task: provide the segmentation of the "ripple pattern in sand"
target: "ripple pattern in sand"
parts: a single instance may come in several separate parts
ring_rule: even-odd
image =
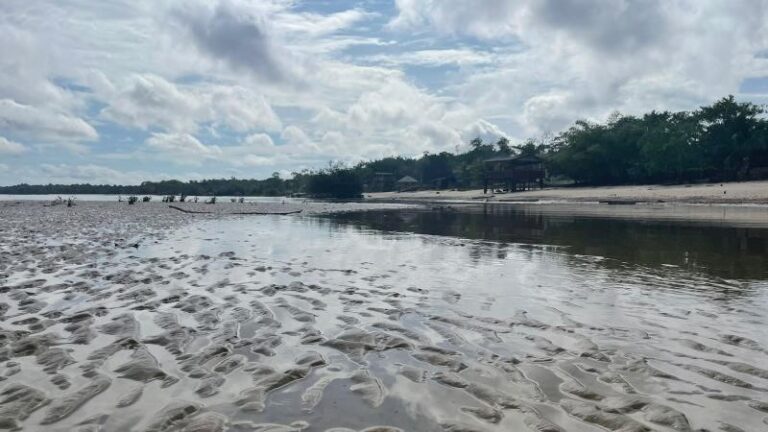
[[[477,265],[477,254],[498,255],[493,244],[424,237],[383,239],[365,234],[337,233],[317,245],[278,243],[274,230],[317,230],[315,223],[300,219],[220,220],[192,223],[188,216],[116,213],[105,219],[102,210],[76,209],[57,212],[3,209],[0,244],[0,429],[103,431],[403,431],[692,431],[696,430],[751,431],[768,429],[768,345],[765,340],[764,283],[726,281],[656,269],[627,268],[606,270],[591,257],[571,256],[544,248],[507,251],[508,260]],[[460,256],[475,258],[475,265],[465,265]]]

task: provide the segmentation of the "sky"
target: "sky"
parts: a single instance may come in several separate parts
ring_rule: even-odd
[[[474,136],[493,141],[502,135],[515,142],[561,131],[578,119],[604,121],[611,113],[638,114],[652,110],[691,110],[733,93],[740,101],[768,103],[768,0],[98,0],[1,0],[0,5],[0,185],[54,183],[137,184],[144,180],[222,178],[258,178],[327,166],[329,160],[351,163],[385,156],[464,151]]]

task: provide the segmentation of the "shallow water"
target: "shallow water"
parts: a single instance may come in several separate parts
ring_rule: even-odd
[[[354,226],[362,230],[375,230],[387,232],[406,232],[492,241],[501,244],[531,244],[561,246],[571,255],[589,255],[604,258],[603,265],[621,266],[626,264],[653,267],[680,267],[690,272],[735,279],[768,279],[768,215],[763,207],[686,206],[638,206],[620,207],[600,205],[502,205],[439,206],[426,209],[417,208],[371,212],[352,212],[327,216],[329,223]],[[712,212],[728,214],[729,219],[722,221],[710,217]],[[680,213],[698,221],[694,222],[673,218]]]
[[[52,402],[17,420],[28,430],[71,430],[88,418],[104,431],[211,430],[227,422],[236,430],[325,430],[339,426],[359,430],[379,424],[406,430],[661,431],[707,430],[752,431],[768,429],[768,340],[765,230],[566,217],[542,213],[443,209],[436,211],[376,211],[320,217],[239,217],[185,222],[138,247],[66,257],[61,250],[43,249],[6,269],[4,347],[21,370],[8,376],[8,382],[36,388]],[[67,349],[72,361],[56,361],[56,350]],[[40,342],[43,334],[59,334],[54,343]],[[71,384],[63,389],[54,384],[61,375]],[[0,417],[9,417],[3,408],[13,405],[0,399]],[[30,247],[40,240],[22,240],[17,247]],[[57,262],[48,272],[41,263]],[[30,299],[45,302],[38,309]]]

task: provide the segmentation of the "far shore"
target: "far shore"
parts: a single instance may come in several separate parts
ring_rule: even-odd
[[[400,201],[423,202],[448,201],[506,202],[592,202],[612,204],[653,203],[718,204],[755,204],[768,205],[768,181],[752,181],[748,182],[713,183],[664,186],[666,185],[645,185],[586,187],[555,187],[512,193],[494,193],[490,190],[485,195],[482,189],[470,190],[423,190],[407,192],[382,192],[365,194],[366,200],[377,201]]]
[[[439,209],[456,206],[471,205],[495,206],[512,205],[534,214],[538,213],[566,217],[587,217],[666,221],[710,225],[768,228],[768,181],[734,183],[719,183],[667,186],[653,185],[637,186],[546,188],[542,190],[499,194],[489,193],[484,195],[482,190],[459,191],[455,190],[371,193],[365,195],[367,201],[380,202],[422,204],[434,204]]]

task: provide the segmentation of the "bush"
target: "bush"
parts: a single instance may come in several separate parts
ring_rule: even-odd
[[[352,199],[359,198],[362,194],[363,187],[359,174],[349,169],[337,167],[333,167],[316,173],[310,177],[307,186],[307,191],[312,197],[323,198]]]

